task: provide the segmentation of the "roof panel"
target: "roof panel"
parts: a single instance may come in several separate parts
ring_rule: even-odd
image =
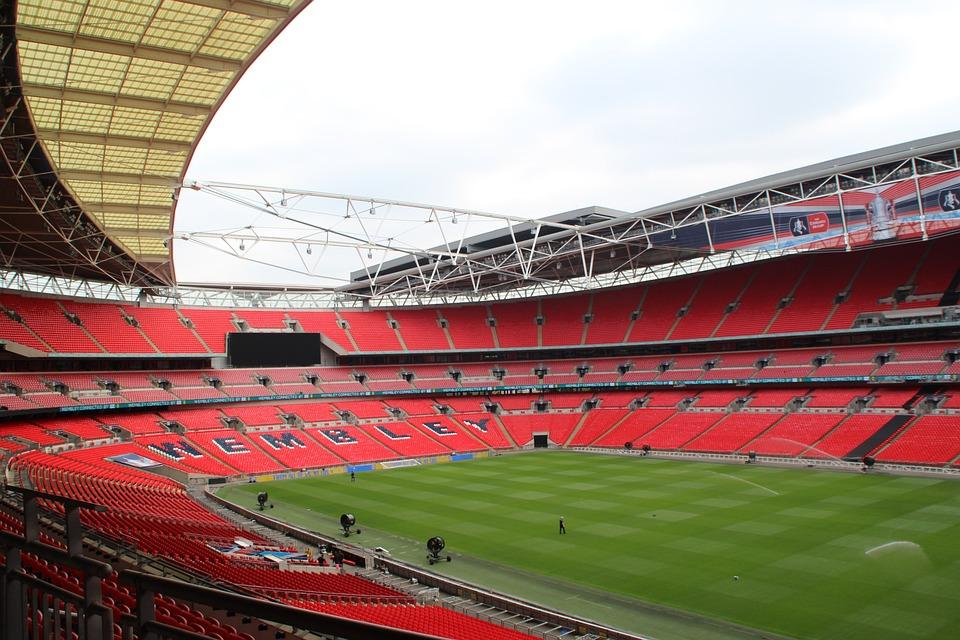
[[[152,60],[134,59],[131,63],[127,74],[124,79],[121,92],[126,95],[131,95],[166,100],[170,98],[184,70],[184,65],[167,63]]]
[[[71,50],[44,44],[21,41],[19,47],[21,66],[21,79],[24,84],[35,84],[51,86],[65,86],[71,55]]]
[[[199,116],[192,116],[176,113],[168,112],[161,115],[156,134],[158,138],[169,140],[191,141],[196,137],[203,123],[204,118]]]
[[[81,35],[136,44],[140,40],[159,4],[157,0],[125,0],[121,3],[114,0],[91,0],[79,29]]]
[[[191,103],[207,104],[215,100],[223,91],[232,79],[233,74],[229,72],[217,72],[195,67],[187,67],[173,95],[174,100]]]
[[[66,131],[74,131],[100,133],[107,133],[113,109],[106,105],[93,104],[70,101],[59,101],[62,106],[61,113],[61,120],[59,129]],[[30,99],[31,105],[43,99]]]
[[[108,133],[112,135],[150,138],[154,136],[162,116],[162,112],[124,107],[114,107],[112,115],[112,119],[109,125]]]
[[[105,92],[110,93],[117,93],[122,85],[131,61],[129,57],[77,49],[69,50],[71,54],[66,83],[67,88],[72,88]],[[59,49],[63,47],[54,47]]]
[[[46,152],[65,185],[117,242],[136,258],[170,256],[156,234],[172,227],[172,191],[209,116],[252,57],[311,0],[258,0],[251,2],[204,0],[19,0],[17,7],[17,40],[21,79],[30,113]],[[143,239],[130,232],[133,228],[149,232]],[[127,230],[124,234],[110,234],[110,228]],[[156,213],[160,207],[169,209],[169,216]],[[103,182],[91,178],[102,174]]]
[[[84,0],[18,0],[18,10],[17,23],[53,30],[71,32],[76,31],[88,3]]]
[[[204,45],[200,49],[200,53],[235,59],[241,59],[268,34],[274,21],[228,12],[220,22],[216,28],[212,30]]]
[[[208,34],[212,31],[223,14],[220,10],[185,3],[172,0],[164,0],[161,5],[154,19],[146,30],[141,42],[146,45],[188,52],[196,52]]]

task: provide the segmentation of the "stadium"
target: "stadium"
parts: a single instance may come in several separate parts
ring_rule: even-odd
[[[632,213],[596,206],[534,219],[385,198],[193,179],[187,168],[212,118],[254,61],[311,2],[307,0],[21,0],[3,3],[0,268],[0,451],[5,476],[0,521],[3,572],[0,638],[65,640],[520,639],[954,638],[960,617],[960,239],[960,131],[817,163]],[[325,278],[329,260],[356,255],[340,281],[273,285],[180,281],[172,253],[196,246],[307,278]],[[251,224],[226,232],[177,233],[173,227],[179,201],[196,194],[270,220],[269,233]],[[398,242],[416,219],[419,242]]]

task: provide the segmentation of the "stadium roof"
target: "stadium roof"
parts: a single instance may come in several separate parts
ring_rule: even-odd
[[[17,221],[0,229],[0,250],[8,260],[35,272],[106,279],[129,284],[174,284],[174,276],[168,239],[172,231],[176,191],[197,143],[214,112],[252,61],[310,0],[18,0],[15,15],[6,15],[5,24],[15,24],[13,36],[17,48],[4,59],[5,82],[10,89],[5,96],[4,156],[25,197]]]

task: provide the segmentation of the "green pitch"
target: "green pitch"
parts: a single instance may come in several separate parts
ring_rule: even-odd
[[[425,539],[442,534],[455,561],[434,566],[437,572],[470,580],[568,612],[659,638],[742,638],[748,634],[727,622],[798,638],[897,640],[958,637],[960,630],[960,483],[950,480],[712,464],[546,452],[360,474],[353,484],[346,475],[227,487],[223,495],[248,507],[254,505],[256,492],[267,489],[276,508],[268,515],[333,535],[341,512],[354,512],[363,534],[349,540],[369,547],[383,545],[397,558],[426,565]],[[564,515],[568,534],[558,535],[559,516]]]

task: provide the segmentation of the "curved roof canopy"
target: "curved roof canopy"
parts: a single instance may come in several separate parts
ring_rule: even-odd
[[[212,114],[249,64],[310,0],[18,0],[15,32],[22,92],[39,141],[55,173],[88,218],[110,240],[162,282],[174,282],[168,238],[172,230],[176,190],[194,148]]]

